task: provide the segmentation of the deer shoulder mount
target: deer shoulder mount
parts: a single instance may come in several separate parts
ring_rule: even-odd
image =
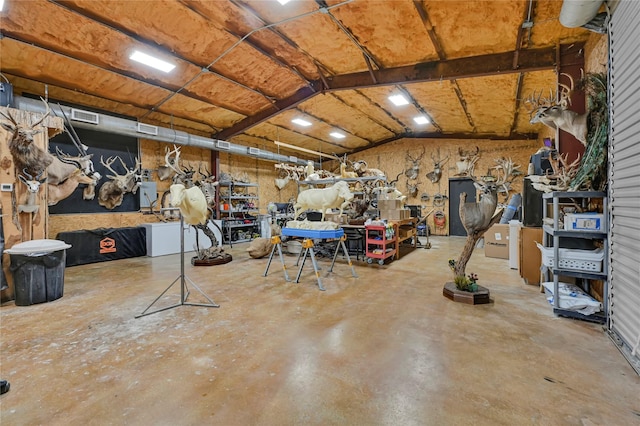
[[[107,176],[110,180],[104,183],[100,188],[98,196],[98,203],[102,206],[110,210],[115,208],[122,204],[125,194],[130,192],[135,194],[140,183],[139,176],[140,161],[137,157],[134,168],[130,169],[119,156],[113,156],[108,158],[106,162],[101,156],[101,164],[113,174]],[[117,158],[126,172],[124,174],[120,174],[111,167]]]
[[[475,150],[462,150],[460,147],[458,150],[459,155],[459,159],[456,163],[457,171],[457,176],[469,176],[473,174],[475,166],[480,157],[480,150],[477,145]]]
[[[468,203],[466,201],[467,193],[460,193],[459,215],[462,223],[469,236],[476,234],[474,233],[485,231],[490,225],[498,204],[498,192],[499,188],[506,184],[511,182],[518,174],[516,169],[520,166],[515,165],[512,161],[503,158],[496,161],[497,165],[493,168],[497,171],[498,177],[486,176],[482,178],[477,178],[471,174],[470,177],[474,180],[474,185],[481,195],[478,202]]]
[[[431,157],[434,164],[434,170],[426,174],[426,177],[433,183],[438,183],[442,175],[442,166],[449,160],[449,156],[443,159],[436,160],[436,158],[432,155]]]
[[[40,175],[53,161],[53,156],[40,148],[34,143],[34,136],[43,132],[44,128],[39,127],[50,113],[49,105],[45,101],[46,110],[43,116],[34,123],[27,125],[19,124],[9,111],[6,112],[0,111],[1,115],[10,122],[8,123],[4,122],[0,123],[4,129],[12,133],[11,139],[8,144],[9,150],[12,155],[15,167],[19,170],[25,170],[32,176]]]
[[[165,164],[158,167],[157,172],[158,177],[160,181],[168,180],[175,173],[179,163],[180,153],[180,147],[174,146],[174,150],[170,150],[168,146],[165,149]]]
[[[561,90],[554,93],[550,91],[549,98],[542,97],[542,90],[536,97],[536,92],[525,100],[525,105],[531,117],[530,124],[541,123],[555,130],[560,129],[572,135],[586,147],[587,141],[587,120],[588,112],[581,114],[568,109],[571,104],[571,96],[574,90],[574,80],[569,74],[563,73],[561,75],[567,76],[570,81],[570,86],[559,83]]]
[[[406,157],[407,161],[412,164],[405,170],[405,174],[408,179],[414,180],[418,178],[420,166],[420,163],[425,154],[425,149],[423,145],[421,154],[415,158],[411,156],[411,154],[407,151]]]
[[[37,202],[37,197],[41,184],[45,182],[47,178],[42,178],[42,173],[35,177],[31,176],[26,170],[23,170],[22,174],[18,174],[19,180],[23,182],[27,188],[27,197],[26,204],[18,204],[17,209],[18,213],[36,213],[39,209],[39,205]]]

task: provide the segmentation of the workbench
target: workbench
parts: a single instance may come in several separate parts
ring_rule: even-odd
[[[413,238],[413,248],[416,249],[418,240],[417,235],[417,228],[418,218],[412,218],[390,221],[390,223],[394,226],[395,230],[396,238],[395,249],[395,258],[396,260],[400,258],[400,244],[403,242]]]

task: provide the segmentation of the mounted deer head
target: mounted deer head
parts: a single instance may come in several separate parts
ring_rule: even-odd
[[[449,156],[443,159],[437,160],[432,154],[431,156],[432,160],[434,164],[434,170],[426,174],[426,177],[433,183],[437,183],[440,179],[442,175],[442,166],[449,160]]]
[[[75,164],[75,169],[67,178],[67,179],[57,185],[47,184],[48,195],[47,202],[49,206],[57,204],[60,201],[69,197],[76,189],[80,184],[84,184],[88,185],[83,194],[83,199],[93,199],[91,198],[87,198],[87,191],[95,191],[96,179],[93,177],[88,176],[84,173],[82,164],[74,159],[67,158],[63,161]]]
[[[180,151],[180,147],[176,147],[174,144],[174,150],[170,151],[169,147],[166,147],[165,161],[164,165],[158,167],[157,173],[159,180],[163,181],[168,179],[175,173],[179,163]]]
[[[44,131],[43,128],[38,128],[50,113],[49,105],[43,100],[46,106],[46,110],[42,117],[34,123],[29,125],[20,125],[9,111],[6,113],[0,110],[0,114],[10,123],[2,122],[0,125],[13,134],[8,144],[9,150],[12,155],[15,167],[19,170],[25,170],[32,175],[39,175],[53,162],[53,156],[49,153],[43,150],[34,144],[34,136]]]
[[[131,192],[135,194],[139,185],[139,176],[138,171],[140,167],[140,162],[137,157],[135,165],[132,169],[129,169],[122,159],[118,156],[113,156],[108,158],[106,162],[101,156],[101,164],[110,171],[114,175],[107,175],[110,181],[106,182],[101,186],[98,197],[98,201],[100,205],[110,210],[121,205],[125,194]],[[112,168],[112,164],[118,159],[125,171],[125,174],[121,175]]]
[[[408,151],[406,154],[406,158],[411,164],[405,172],[406,177],[409,179],[414,180],[418,178],[419,171],[420,167],[420,163],[425,154],[425,149],[422,145],[422,151],[420,155],[415,158],[414,159]]]
[[[542,90],[538,96],[535,93],[525,100],[525,105],[531,117],[530,121],[531,125],[540,122],[553,129],[560,129],[572,135],[584,145],[586,146],[587,142],[587,118],[588,112],[580,114],[567,108],[571,105],[571,95],[574,90],[574,80],[569,74],[563,73],[561,75],[567,76],[570,81],[570,86],[559,83],[561,90],[556,92],[555,97],[551,92],[549,98],[542,98]]]
[[[475,151],[471,150],[465,151],[460,148],[458,150],[460,159],[456,163],[457,169],[458,171],[457,176],[469,176],[473,174],[475,166],[480,157],[480,150],[477,145]]]
[[[27,189],[27,197],[26,204],[18,204],[17,209],[18,213],[26,212],[27,213],[36,213],[39,209],[39,204],[37,204],[36,200],[41,184],[45,182],[47,178],[42,178],[42,173],[34,178],[25,170],[23,170],[22,174],[18,174],[18,178],[26,185]]]

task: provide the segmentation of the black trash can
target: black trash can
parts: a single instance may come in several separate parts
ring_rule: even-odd
[[[33,240],[23,243],[17,244],[4,252],[10,254],[11,262],[10,267],[13,277],[15,292],[15,305],[24,306],[56,300],[63,296],[64,286],[64,274],[66,255],[66,249],[72,247],[60,240]]]

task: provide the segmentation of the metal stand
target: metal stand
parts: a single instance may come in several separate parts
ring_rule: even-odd
[[[280,260],[282,264],[283,269],[286,281],[289,282],[290,278],[287,271],[283,256],[281,245],[281,238],[282,237],[278,236],[271,237],[272,248],[266,268],[263,276],[266,277],[276,249],[278,250]]]
[[[177,307],[184,305],[208,307],[220,307],[216,303],[205,294],[185,273],[184,250],[184,221],[182,215],[180,215],[181,234],[180,238],[181,244],[181,267],[180,274],[155,300],[141,313],[134,317],[137,318]],[[158,309],[154,311],[146,312],[166,293],[177,281],[180,281],[181,287],[180,298],[180,302],[176,304]],[[187,286],[187,281],[210,303],[195,303],[187,302],[190,292]]]
[[[302,262],[300,265],[295,282],[298,283],[301,275],[304,264],[308,255],[310,256],[318,284],[318,286],[321,291],[325,291],[321,280],[318,266],[313,248],[314,244],[312,239],[307,238],[303,242],[304,253],[302,257]],[[344,242],[347,238],[343,235],[340,239],[336,247],[333,257],[331,266],[327,272],[332,272],[339,250],[342,248],[347,258],[349,266],[351,267],[353,277],[358,278],[347,250]],[[299,262],[300,257],[298,257]]]

